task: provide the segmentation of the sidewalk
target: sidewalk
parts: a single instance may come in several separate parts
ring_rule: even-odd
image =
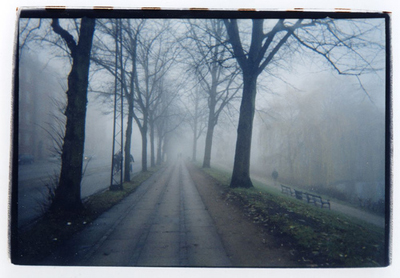
[[[67,265],[80,265],[92,255],[114,230],[117,225],[124,219],[147,192],[151,184],[164,172],[165,167],[153,175],[139,187],[138,187],[134,194],[130,194],[119,203],[104,213],[100,216],[86,228],[72,237],[72,238],[56,249],[58,250],[41,262],[44,265],[56,265],[60,266]]]

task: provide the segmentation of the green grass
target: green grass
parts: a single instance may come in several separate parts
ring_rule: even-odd
[[[133,177],[131,181],[123,184],[123,190],[116,191],[112,191],[108,190],[100,194],[94,195],[87,200],[85,204],[86,209],[91,213],[89,214],[96,216],[102,213],[110,208],[119,202],[128,195],[136,190],[136,189],[140,184],[148,179],[153,174],[159,169],[157,168],[150,168],[148,172],[138,174],[137,176]]]
[[[336,267],[340,266],[349,267],[362,267],[383,266],[387,264],[386,258],[387,252],[385,242],[385,230],[357,219],[351,218],[341,213],[327,209],[323,209],[280,193],[277,189],[272,189],[259,182],[254,182],[254,187],[249,189],[229,189],[229,197],[238,201],[253,220],[253,222],[263,226],[269,233],[286,239],[291,242],[300,260],[305,261],[309,265],[313,266]],[[202,170],[228,188],[230,179],[230,173],[217,169],[212,168]]]
[[[123,190],[117,191],[112,191],[108,190],[92,196],[85,201],[84,206],[84,210],[79,213],[74,215],[60,214],[55,215],[49,213],[45,215],[34,225],[29,230],[18,233],[17,248],[12,250],[15,261],[12,262],[19,264],[36,264],[46,257],[61,244],[78,232],[82,230],[99,216],[133,192],[145,181],[160,168],[151,168],[148,172],[140,173],[132,178],[131,182],[125,182],[123,185]]]

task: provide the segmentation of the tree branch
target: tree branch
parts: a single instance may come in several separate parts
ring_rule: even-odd
[[[57,18],[53,18],[52,21],[51,25],[55,33],[56,33],[61,36],[66,43],[71,52],[71,56],[74,57],[76,52],[77,45],[73,37],[69,32],[62,28],[59,24],[59,19]]]
[[[246,69],[247,61],[240,39],[238,27],[236,19],[224,19],[224,23],[226,27],[228,34],[229,38],[228,40],[231,44],[233,48],[234,54],[239,64],[242,69]]]
[[[265,60],[263,61],[258,70],[257,74],[260,74],[271,61],[275,55],[283,45],[288,40],[290,36],[294,34],[294,31],[298,28],[302,27],[301,23],[303,20],[304,19],[299,19],[293,26],[285,28],[287,29],[287,33],[286,34],[279,42],[269,54]],[[276,31],[277,33],[280,27],[278,25]]]

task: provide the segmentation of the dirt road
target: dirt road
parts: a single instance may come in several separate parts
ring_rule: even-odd
[[[111,209],[66,243],[42,263],[48,265],[126,266],[197,266],[218,267],[241,266],[280,266],[297,265],[291,259],[290,246],[285,246],[274,239],[262,234],[257,227],[241,213],[222,199],[224,195],[215,183],[194,167],[188,166],[181,160],[162,169],[139,187],[136,191]]]

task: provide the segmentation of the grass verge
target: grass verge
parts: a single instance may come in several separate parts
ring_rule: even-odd
[[[263,184],[254,182],[254,188],[248,189],[228,189],[228,199],[240,205],[247,215],[267,232],[279,238],[290,241],[293,247],[293,253],[308,266],[323,267],[374,267],[387,265],[387,249],[385,241],[385,230],[360,220],[348,217],[342,213],[316,207],[282,194],[278,191],[269,189]],[[224,186],[229,187],[230,173],[211,168],[212,169],[201,169]]]
[[[84,203],[84,210],[78,214],[73,215],[61,214],[46,214],[29,229],[22,232],[18,232],[18,239],[16,248],[12,248],[12,253],[13,263],[25,265],[33,265],[37,264],[46,257],[66,240],[70,238],[76,233],[82,230],[99,216],[133,192],[145,181],[160,168],[151,168],[148,172],[140,173],[132,178],[131,182],[127,182],[123,184],[123,190],[117,191],[112,191],[108,190],[94,195],[88,198]]]

